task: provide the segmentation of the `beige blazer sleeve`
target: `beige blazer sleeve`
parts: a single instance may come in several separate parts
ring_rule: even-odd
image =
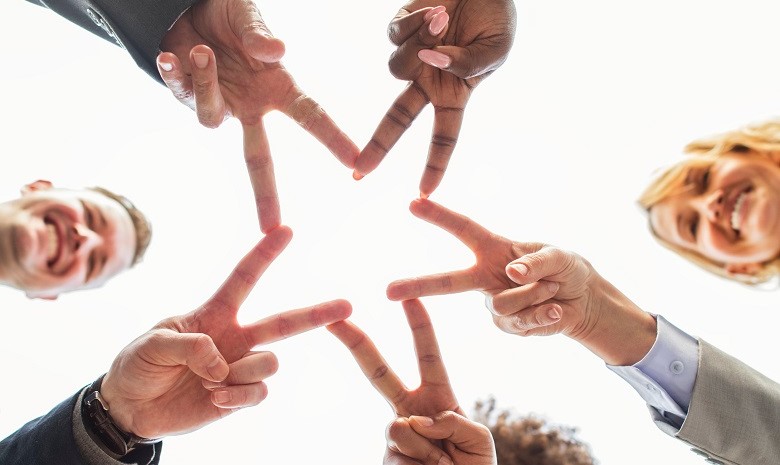
[[[741,362],[704,341],[699,339],[699,367],[687,416],[682,426],[678,431],[657,411],[652,412],[657,425],[665,432],[693,446],[694,451],[708,458],[710,463],[746,465],[780,465],[780,385]]]

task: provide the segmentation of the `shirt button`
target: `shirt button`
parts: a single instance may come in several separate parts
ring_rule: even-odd
[[[646,386],[647,390],[651,392],[655,392],[657,391],[656,387],[652,384],[651,383],[647,383]]]
[[[679,375],[680,374],[684,371],[684,364],[680,361],[675,361],[671,363],[670,367],[670,371],[675,374]]]

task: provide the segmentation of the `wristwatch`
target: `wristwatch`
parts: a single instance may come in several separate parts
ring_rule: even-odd
[[[82,418],[89,435],[101,449],[114,459],[118,459],[128,454],[137,446],[157,443],[162,439],[149,439],[140,437],[124,431],[117,426],[109,413],[109,406],[100,394],[103,379],[105,374],[91,384],[84,394],[81,409]]]

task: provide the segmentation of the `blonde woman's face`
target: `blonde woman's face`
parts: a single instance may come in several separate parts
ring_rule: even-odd
[[[691,167],[686,176],[685,183],[688,188],[685,192],[671,196],[650,208],[650,220],[652,228],[660,238],[684,249],[693,251],[709,259],[723,264],[729,272],[753,274],[760,264],[780,255],[780,168],[767,158],[746,154],[726,154],[717,159],[711,166]]]

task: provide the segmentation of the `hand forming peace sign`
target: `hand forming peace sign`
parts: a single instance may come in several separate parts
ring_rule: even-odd
[[[390,72],[397,78],[411,82],[389,109],[356,162],[353,177],[360,179],[375,169],[429,101],[435,109],[435,121],[425,170],[420,185],[421,197],[428,197],[440,183],[456,145],[466,104],[474,88],[505,61],[513,43],[516,24],[516,13],[512,0],[446,0],[437,6],[430,0],[413,0],[401,9],[389,26],[388,31],[390,39],[398,47],[389,60]]]

